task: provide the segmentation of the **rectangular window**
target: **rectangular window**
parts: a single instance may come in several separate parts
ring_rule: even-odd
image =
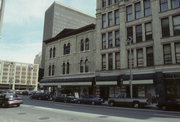
[[[121,24],[120,23],[119,12],[119,8],[117,11],[116,9],[114,15],[115,17],[114,22],[115,20],[115,25]]]
[[[106,70],[106,54],[103,54],[102,57],[102,70]]]
[[[180,35],[180,15],[178,16],[174,16],[173,19],[173,27],[174,35],[177,36],[175,35]]]
[[[144,65],[143,60],[143,49],[137,49],[137,67],[143,67],[143,63]]]
[[[150,23],[146,23],[145,26],[145,36],[146,40],[152,40],[152,24]]]
[[[154,64],[154,58],[153,51],[153,47],[147,47],[146,50],[146,54],[147,62],[147,66],[153,66]]]
[[[175,43],[175,51],[176,59],[176,63],[180,63],[180,41],[179,43]]]
[[[117,31],[115,31],[115,45],[116,47],[120,46],[120,35],[119,30]]]
[[[114,0],[114,3],[116,3],[120,0]]]
[[[129,69],[132,65],[133,68],[134,64],[134,59],[133,50],[131,50],[131,55],[129,50],[128,52],[128,67]]]
[[[161,20],[162,30],[162,37],[169,37],[170,35],[169,22],[169,18],[165,18]]]
[[[161,12],[164,11],[168,10],[168,0],[160,0],[160,10]]]
[[[109,32],[108,35],[108,48],[109,48],[113,47],[112,38],[112,32]]]
[[[128,6],[126,8],[126,16],[127,18],[126,17],[127,21],[132,21],[133,17],[132,19],[132,5]]]
[[[169,44],[167,44],[163,46],[164,51],[163,49],[164,55],[164,64],[172,64],[172,60],[171,49],[171,45]]]
[[[142,25],[137,25],[136,28],[136,43],[141,42],[142,42]]]
[[[103,14],[102,17],[102,28],[105,28],[106,26],[106,14]]]
[[[102,8],[105,8],[106,6],[106,0],[102,0]]]
[[[108,26],[112,26],[113,24],[112,16],[112,12],[109,12],[108,15]]]
[[[151,4],[150,0],[144,0],[144,15],[147,16],[151,15]]]
[[[137,3],[135,3],[135,18],[137,19],[141,18],[141,3],[139,2]]]
[[[112,0],[108,0],[108,5],[112,5]]]
[[[127,40],[129,37],[133,37],[133,27],[128,27],[127,30]],[[132,41],[131,43],[133,43]],[[128,43],[129,43],[129,42],[128,41]]]
[[[113,69],[113,57],[112,53],[109,53],[108,56],[108,69],[111,70]]]
[[[171,0],[172,4],[172,8],[176,8],[180,7],[180,0]]]
[[[120,69],[120,54],[121,53],[117,52],[115,54],[115,69]]]
[[[106,34],[102,34],[102,49],[105,49],[106,47]]]

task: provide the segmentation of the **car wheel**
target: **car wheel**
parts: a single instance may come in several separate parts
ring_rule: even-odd
[[[79,104],[82,102],[78,101],[76,102]]]
[[[114,101],[110,101],[109,104],[110,106],[114,106],[115,105]]]
[[[134,102],[133,104],[133,108],[139,108],[140,106],[139,102]]]
[[[21,104],[17,104],[17,107],[21,106],[19,105]]]
[[[90,103],[93,105],[95,105],[95,102],[93,101]]]
[[[1,105],[3,108],[7,107],[5,103],[1,103],[3,104]]]

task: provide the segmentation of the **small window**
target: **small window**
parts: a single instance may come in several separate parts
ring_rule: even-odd
[[[106,26],[106,14],[103,14],[102,17],[102,28],[105,28]]]
[[[136,43],[141,42],[142,42],[142,25],[137,25],[136,28]]]
[[[89,40],[90,39],[86,38],[85,43],[85,50],[89,50]]]
[[[170,35],[169,22],[169,18],[164,18],[161,20],[162,28],[162,37],[169,37]]]
[[[143,67],[144,63],[143,62],[143,49],[137,49],[137,67]]]
[[[67,64],[67,68],[66,73],[69,74],[70,69],[70,65],[68,61]]]
[[[106,47],[106,33],[102,34],[102,49],[105,49]]]
[[[137,19],[141,18],[141,3],[139,2],[135,4],[135,18]]]
[[[120,24],[119,11],[119,9],[117,9],[116,11],[115,9],[114,16],[115,19],[114,20],[115,25],[116,25]]]
[[[108,56],[108,69],[111,70],[113,69],[113,57],[112,53],[109,53]]]
[[[175,36],[180,35],[180,15],[178,16],[174,16],[173,19],[173,26],[174,34]]]
[[[168,10],[168,0],[160,0],[160,10],[161,12],[164,11]]]
[[[109,48],[113,47],[113,43],[112,40],[113,42],[112,36],[112,32],[109,32],[108,35],[108,48]]]
[[[115,69],[120,69],[120,54],[121,53],[117,52],[115,54]]]
[[[55,57],[56,49],[54,46],[53,51],[53,57]]]
[[[51,76],[51,66],[50,64],[48,70],[49,68],[49,76]]]
[[[115,45],[116,47],[120,46],[120,35],[119,31],[115,31]]]
[[[84,40],[82,38],[81,43],[81,49],[79,50],[84,51]]]
[[[132,19],[132,5],[128,6],[126,8],[126,13],[127,21],[132,21],[133,17]]]
[[[83,60],[80,60],[80,73],[83,73],[83,68],[84,70],[83,64]]]
[[[154,64],[154,58],[153,51],[153,47],[147,47],[146,50],[146,54],[147,62],[147,66],[153,66]]]
[[[150,0],[144,0],[144,15],[147,16],[151,15],[151,4]]]
[[[176,59],[176,63],[180,64],[180,43],[175,43],[175,51]]]
[[[64,75],[65,73],[65,63],[63,63],[63,71],[62,71]]]
[[[172,8],[176,8],[180,7],[180,0],[171,0],[172,2]]]
[[[106,54],[102,54],[102,70],[106,70]]]
[[[106,6],[106,0],[102,0],[102,8],[105,8]]]
[[[134,38],[133,37],[133,27],[128,27],[127,30],[127,39],[130,37]],[[133,40],[131,40],[131,43],[133,43]],[[127,43],[129,43],[128,41]]]
[[[50,48],[50,59],[52,56],[52,48]]]
[[[53,64],[52,66],[52,76],[54,76],[55,70],[55,66]]]
[[[85,72],[89,72],[89,68],[88,59],[86,59],[85,62]]]
[[[164,50],[164,64],[172,64],[172,60],[171,49],[171,45],[170,44],[166,44],[166,46],[165,44],[163,48],[164,48],[163,52]]]
[[[152,40],[152,24],[150,23],[146,23],[145,26],[145,36],[146,40]]]
[[[108,15],[108,25],[109,27],[113,25],[112,14],[112,12],[109,12]]]

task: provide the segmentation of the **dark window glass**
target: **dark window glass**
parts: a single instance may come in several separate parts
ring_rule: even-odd
[[[51,59],[52,55],[52,48],[50,48],[50,56],[49,56]]]
[[[102,17],[102,28],[105,28],[106,26],[106,14],[103,14]]]
[[[52,77],[54,75],[55,71],[55,67],[56,66],[52,65]]]
[[[127,40],[129,37],[133,37],[133,27],[128,27],[127,30]],[[130,42],[133,43],[133,40]],[[130,43],[128,42],[127,42],[128,44]]]
[[[175,35],[180,35],[180,15],[178,16],[174,16],[173,19],[173,25],[174,35],[177,36]]]
[[[154,64],[154,58],[153,51],[153,47],[150,47],[146,48],[146,54],[147,62],[147,66],[153,66]]]
[[[150,0],[144,0],[144,15],[147,16],[151,15],[151,4]]]
[[[106,34],[102,34],[102,49],[105,49],[106,47]]]
[[[62,71],[64,75],[65,73],[65,63],[63,63],[63,71]]]
[[[165,18],[161,20],[162,28],[162,37],[169,37],[170,35],[169,22],[169,18]]]
[[[176,63],[180,63],[180,41],[179,43],[175,43],[175,51],[176,59]]]
[[[114,3],[116,3],[120,0],[114,0]]]
[[[66,44],[64,44],[63,49],[63,53],[65,56],[66,52]]]
[[[51,76],[51,65],[49,65],[49,76]]]
[[[144,65],[143,60],[143,49],[137,49],[137,67],[143,67],[143,63]]]
[[[131,50],[131,55],[129,50],[128,49],[128,67],[129,69],[132,65],[133,68],[134,64],[134,57],[133,50]]]
[[[113,47],[112,38],[112,32],[109,32],[108,35],[108,48],[109,48]]]
[[[136,28],[136,43],[141,42],[142,42],[142,25],[137,25]]]
[[[113,57],[112,53],[109,53],[108,56],[108,69],[111,70],[113,69]]]
[[[67,68],[66,73],[69,74],[70,69],[70,65],[68,61],[67,64]]]
[[[89,72],[89,71],[88,58],[87,60],[86,58],[85,63],[85,72]]]
[[[102,57],[102,70],[106,70],[106,54],[103,54]]]
[[[108,26],[112,26],[113,24],[112,16],[112,12],[109,12],[108,15]]]
[[[160,11],[164,11],[168,10],[168,0],[160,0]]]
[[[70,54],[70,43],[68,43],[67,50],[67,54]]]
[[[135,17],[136,19],[141,18],[141,3],[139,2],[137,3],[135,3]]]
[[[56,49],[54,46],[53,51],[53,57],[55,57]]]
[[[108,0],[108,5],[112,5],[112,0]]]
[[[146,23],[145,26],[145,36],[146,40],[152,40],[152,24],[150,23]]]
[[[164,64],[172,64],[172,60],[171,49],[171,45],[169,44],[165,45],[164,45],[163,49],[164,48],[163,52],[164,50]]]
[[[89,40],[90,39],[86,38],[85,43],[85,50],[89,50]]]
[[[115,54],[115,69],[120,69],[120,54],[121,53],[117,52]]]
[[[180,0],[171,0],[172,2],[172,8],[176,8],[180,7]]]
[[[83,51],[84,51],[84,40],[82,39],[81,41],[81,45],[80,50]]]
[[[114,13],[115,15],[115,25],[116,25],[120,24],[119,11],[119,9],[114,11],[116,12]]]
[[[116,47],[120,46],[120,35],[119,31],[115,31],[115,45]]]
[[[106,0],[102,0],[102,8],[106,7]]]
[[[127,21],[131,21],[133,19],[132,16],[132,5],[128,6],[126,8],[126,13]]]
[[[84,70],[83,64],[83,60],[81,60],[80,63],[80,73],[83,73],[83,68]]]

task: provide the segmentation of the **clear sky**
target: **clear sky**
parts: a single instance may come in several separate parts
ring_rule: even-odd
[[[33,63],[36,53],[37,55],[40,51],[41,53],[42,45],[43,30],[44,20],[44,16],[46,9],[55,1],[53,0],[4,0],[6,1],[5,5],[5,9],[3,26],[2,35],[0,41],[0,59],[3,60],[14,61],[28,63]],[[79,10],[89,14],[95,16],[96,6],[96,0],[56,0],[65,5]]]

